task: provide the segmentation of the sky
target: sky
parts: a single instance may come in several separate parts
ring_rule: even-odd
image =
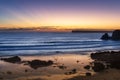
[[[12,28],[33,28],[50,29],[102,29],[106,30],[115,29],[120,29],[120,0],[0,0],[0,27],[1,29]]]

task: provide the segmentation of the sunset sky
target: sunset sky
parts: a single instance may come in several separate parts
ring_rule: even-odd
[[[52,28],[53,29],[120,29],[120,0],[0,0],[0,28],[35,28],[37,27],[43,29],[48,29]]]

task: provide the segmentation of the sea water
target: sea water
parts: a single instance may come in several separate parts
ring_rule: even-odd
[[[30,55],[39,54],[39,55],[56,53],[61,52],[65,53],[68,52],[92,52],[96,51],[113,50],[119,50],[120,48],[120,41],[110,41],[112,40],[105,41],[100,39],[100,37],[105,33],[80,33],[62,32],[0,32],[0,56],[3,55]],[[109,33],[110,35],[112,34],[110,33]]]

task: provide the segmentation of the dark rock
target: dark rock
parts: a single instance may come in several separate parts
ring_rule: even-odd
[[[117,30],[113,31],[111,38],[108,34],[109,33],[105,33],[101,38],[103,40],[120,40],[120,30]]]
[[[73,74],[77,72],[77,71],[78,70],[75,69],[71,70]]]
[[[86,75],[87,76],[91,76],[91,73],[87,72]]]
[[[25,72],[28,72],[27,68],[26,70],[25,68]]]
[[[90,65],[87,65],[83,67],[86,69],[90,69]]]
[[[29,64],[31,68],[36,69],[40,67],[45,67],[49,66],[53,64],[53,61],[49,60],[49,61],[35,60],[31,60],[33,61],[29,61],[28,64],[28,66]]]
[[[76,74],[77,72],[77,70],[76,69],[72,69],[71,71],[64,73],[67,75]]]
[[[58,66],[59,69],[66,69],[67,67],[63,65]]]
[[[120,51],[110,51],[112,52],[108,51],[104,51],[106,52],[101,52],[93,53],[91,54],[91,58],[95,60],[103,61],[108,63],[112,62],[116,62],[120,61]]]
[[[118,61],[114,61],[110,63],[110,68],[120,69],[120,60]]]
[[[2,58],[0,59],[6,62],[15,63],[21,62],[21,58],[19,56],[16,56],[12,57],[6,58]]]
[[[0,80],[3,80],[5,78],[1,77],[0,76]]]
[[[111,68],[120,69],[120,63],[119,65],[120,59],[120,51],[113,51],[109,52],[111,51],[107,51],[105,52],[101,52],[93,53],[91,54],[91,58],[98,61],[102,61],[106,63],[106,67]]]
[[[112,35],[112,40],[120,40],[120,30],[115,30]]]
[[[111,37],[107,34],[109,33],[105,33],[101,38],[103,40],[109,40],[110,38]]]
[[[75,62],[79,63],[81,61],[78,60]]]
[[[102,63],[98,62],[94,62],[94,66],[91,68],[96,72],[100,72],[104,70],[105,70],[105,65]]]
[[[11,71],[7,71],[7,74],[11,75],[13,73]]]

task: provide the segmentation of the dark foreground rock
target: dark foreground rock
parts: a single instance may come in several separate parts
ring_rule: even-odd
[[[85,69],[89,70],[91,66],[89,65],[84,66]]]
[[[94,53],[91,54],[91,58],[95,60],[96,61],[102,61],[106,63],[107,65],[107,67],[111,68],[120,69],[120,51],[108,51],[104,52],[100,52]]]
[[[105,70],[105,65],[103,63],[99,62],[94,62],[93,64],[95,65],[91,68],[96,72],[100,72],[104,70]]]
[[[35,60],[31,60],[33,61],[29,61],[28,64],[31,68],[36,69],[40,67],[45,67],[49,66],[53,64],[53,61],[49,60],[49,61]]]
[[[6,62],[14,63],[18,63],[21,62],[21,58],[19,56],[16,56],[7,58],[2,58],[0,59]]]
[[[91,76],[92,74],[88,72],[87,71],[86,76]]]

